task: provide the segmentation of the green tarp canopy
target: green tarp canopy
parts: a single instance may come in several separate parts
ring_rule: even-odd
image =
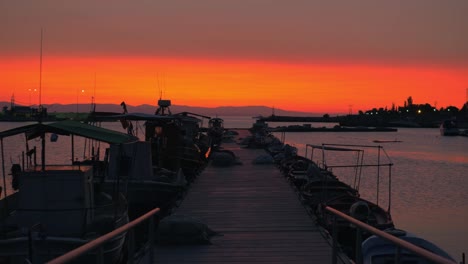
[[[362,149],[344,148],[338,147],[334,147],[322,145],[318,145],[306,144],[307,147],[311,147],[312,148],[324,150],[337,151],[357,151],[355,152],[363,151]]]
[[[45,124],[41,123],[23,126],[0,132],[0,139],[20,134],[25,133],[28,140],[39,136],[46,133],[54,133],[60,135],[74,135],[112,144],[118,144],[136,141],[139,139],[134,136],[119,132],[94,126],[88,124],[75,121],[70,121],[63,121]]]

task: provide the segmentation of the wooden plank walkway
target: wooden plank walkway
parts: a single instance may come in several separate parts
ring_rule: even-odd
[[[223,148],[234,152],[243,164],[229,167],[218,167],[208,166],[192,185],[187,195],[179,207],[175,210],[175,214],[187,215],[199,218],[212,229],[223,234],[212,238],[212,245],[193,245],[159,246],[155,248],[155,263],[292,263],[296,264],[305,263],[331,263],[332,257],[331,247],[298,199],[297,195],[277,168],[273,165],[255,165],[251,163],[257,156],[267,154],[261,149],[246,149],[235,143],[223,143]],[[140,263],[148,263],[143,259]]]

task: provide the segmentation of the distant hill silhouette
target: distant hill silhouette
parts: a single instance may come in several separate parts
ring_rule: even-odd
[[[172,105],[170,108],[173,113],[188,112],[215,117],[216,116],[268,116],[274,112],[271,107],[261,106],[224,106],[212,108],[204,107],[197,107],[181,105]],[[48,110],[48,114],[57,113],[77,112],[77,104],[43,104]],[[143,104],[137,106],[127,105],[128,112],[135,112],[153,114],[157,109],[156,105]],[[303,112],[289,111],[275,108],[274,111],[275,115],[304,116],[321,116],[324,114]],[[103,112],[122,112],[121,104],[96,104],[96,111]],[[92,107],[88,104],[78,104],[78,112],[89,112]],[[10,107],[10,102],[0,102],[0,108],[5,106]],[[31,107],[38,107],[36,105]]]

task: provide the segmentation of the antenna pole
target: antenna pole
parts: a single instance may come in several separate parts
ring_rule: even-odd
[[[96,105],[95,101],[96,87],[96,72],[94,75],[94,89],[92,98],[91,103],[91,112],[95,112]]]
[[[43,105],[42,104],[41,99],[41,94],[42,88],[41,90],[42,84],[42,58],[43,40],[43,30],[41,27],[41,34],[40,51],[40,67],[39,90],[39,106]]]

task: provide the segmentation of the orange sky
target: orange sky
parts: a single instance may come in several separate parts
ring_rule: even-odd
[[[119,103],[124,99],[129,105],[156,104],[160,89],[176,105],[206,106],[210,107],[256,105],[292,110],[322,113],[347,113],[379,107],[401,106],[410,95],[415,103],[429,103],[439,108],[450,106],[462,107],[467,98],[468,78],[468,1],[413,0],[409,1],[386,1],[364,0],[357,1],[263,0],[224,1],[214,0],[131,1],[113,0],[111,5],[106,1],[83,0],[77,1],[42,0],[24,0],[20,1],[0,1],[0,101],[8,101],[14,93],[17,104],[38,104],[39,70],[40,39],[43,32],[43,65],[42,104],[63,103],[73,104],[90,102],[94,92],[94,75],[97,81],[95,96],[97,103]]]
[[[261,105],[290,110],[324,113],[348,113],[350,108],[355,112],[376,107],[391,107],[392,103],[401,106],[408,96],[412,96],[415,103],[428,103],[442,107],[453,105],[459,107],[463,105],[468,84],[468,69],[461,67],[443,67],[403,66],[335,64],[293,64],[256,61],[158,58],[120,57],[99,57],[93,58],[71,57],[45,57],[43,61],[42,88],[42,104],[58,103],[67,104],[88,103],[94,95],[97,103],[119,103],[124,100],[130,105],[155,104],[161,90],[164,98],[172,99],[173,104],[210,107],[225,106]],[[16,102],[27,105],[38,104],[39,93],[32,90],[39,87],[39,58],[4,58],[0,62],[0,85],[2,89],[0,101],[9,101],[11,95],[15,95]],[[96,89],[94,93],[94,77],[96,73]]]

